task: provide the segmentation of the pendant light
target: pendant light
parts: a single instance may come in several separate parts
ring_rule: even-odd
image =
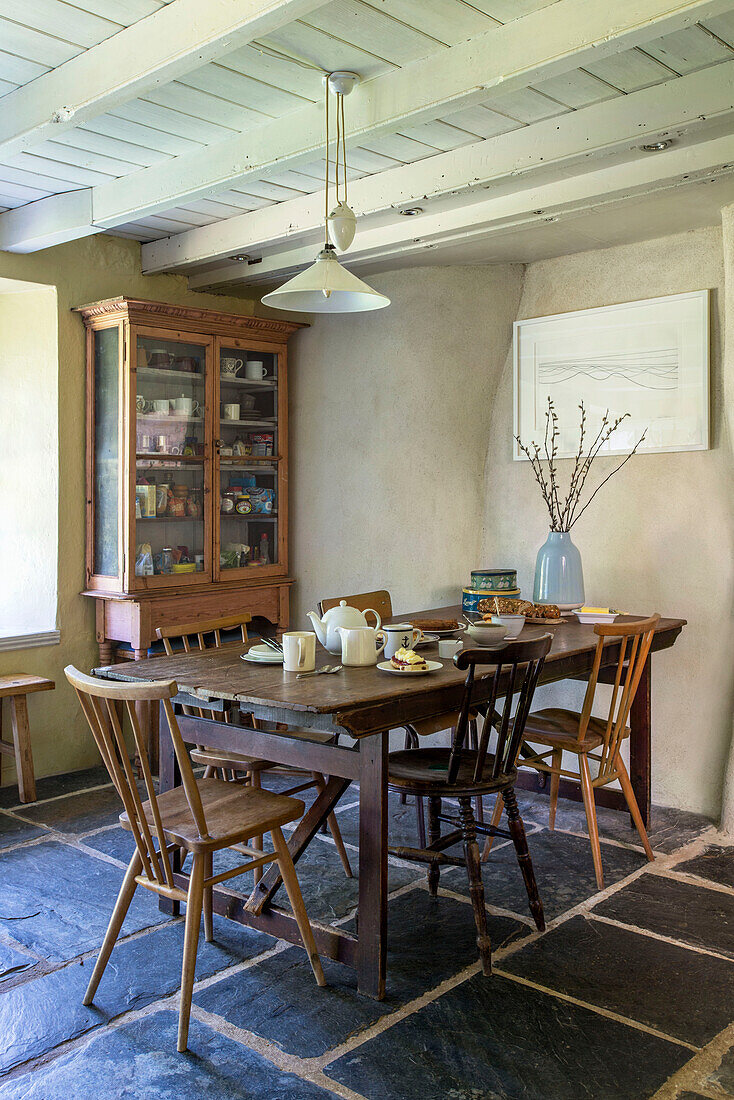
[[[390,304],[390,299],[374,290],[340,264],[336,254],[336,247],[343,251],[351,245],[355,234],[356,218],[348,204],[344,114],[344,98],[359,81],[357,74],[346,72],[335,72],[325,78],[326,165],[325,186],[325,245],[311,266],[262,298],[263,304],[284,310],[318,313],[351,313],[383,308]],[[329,212],[330,171],[329,166],[329,100],[330,91],[337,96],[337,142],[335,162],[336,206]]]

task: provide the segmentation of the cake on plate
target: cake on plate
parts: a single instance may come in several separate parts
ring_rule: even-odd
[[[424,658],[413,650],[401,646],[395,653],[391,659],[391,663],[392,667],[401,671],[409,672],[420,671],[427,671],[428,666]]]

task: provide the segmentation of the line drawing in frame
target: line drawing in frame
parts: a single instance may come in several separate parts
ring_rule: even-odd
[[[558,415],[560,458],[572,457],[578,446],[578,406],[583,399],[591,424],[599,421],[607,410],[615,417],[630,413],[601,454],[613,455],[627,452],[647,427],[647,437],[637,453],[705,449],[709,446],[709,290],[703,290],[515,322],[513,345],[514,389],[514,435],[542,447],[548,397],[552,399]],[[513,458],[525,460],[514,441]]]

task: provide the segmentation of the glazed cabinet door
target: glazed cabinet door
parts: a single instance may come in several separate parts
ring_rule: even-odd
[[[285,354],[269,347],[236,339],[219,338],[216,350],[218,400],[215,405],[217,450],[215,473],[218,495],[215,505],[215,539],[217,543],[219,579],[225,580],[257,575],[270,576],[283,575],[287,567],[285,510],[287,506],[286,461],[287,432],[285,422],[287,415],[287,394],[285,384]]]
[[[123,326],[116,322],[87,331],[87,588],[122,591],[125,568],[124,531],[120,518],[124,487],[124,470],[123,361],[124,351]]]
[[[212,495],[212,461],[213,339],[193,333],[132,327],[129,403],[131,488],[129,503],[130,544],[135,574],[130,578],[132,590],[209,583],[213,578]]]

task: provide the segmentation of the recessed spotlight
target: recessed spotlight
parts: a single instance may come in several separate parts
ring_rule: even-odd
[[[410,208],[406,208],[399,211],[402,216],[415,216],[419,215],[423,213],[423,208],[419,207],[412,207]]]
[[[647,144],[643,144],[640,148],[642,151],[651,152],[663,151],[671,146],[672,142],[667,140],[665,141],[659,141]]]
[[[246,254],[235,254],[229,257],[232,261],[239,262],[244,262],[248,261],[250,257]]]

